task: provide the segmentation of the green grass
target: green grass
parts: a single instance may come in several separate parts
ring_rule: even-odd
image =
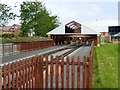
[[[10,43],[15,42],[26,42],[39,41],[44,41],[51,40],[53,39],[43,38],[38,38],[26,37],[21,37],[13,39],[7,38],[5,39],[1,39],[0,42]]]
[[[106,43],[99,47],[95,47],[94,52],[94,57],[93,72],[92,87],[95,88],[118,88],[118,44]]]

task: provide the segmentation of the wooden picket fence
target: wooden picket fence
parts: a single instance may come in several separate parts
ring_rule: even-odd
[[[81,58],[78,56],[77,60],[75,60],[74,56],[71,58],[67,56],[68,57],[62,57],[62,58],[60,61],[57,55],[55,60],[53,60],[53,56],[52,55],[49,59],[48,56],[43,57],[42,55],[33,57],[32,58],[28,58],[24,60],[20,61],[13,62],[3,66],[0,66],[0,90],[2,89],[9,88],[23,89],[24,88],[92,88],[92,74],[93,56],[93,49],[92,47],[89,57],[85,57]],[[76,74],[75,72],[76,70]]]

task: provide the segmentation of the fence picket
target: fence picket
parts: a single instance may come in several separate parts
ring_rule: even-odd
[[[69,88],[69,60],[70,60],[68,56],[67,55],[66,62],[66,88]]]
[[[59,69],[58,62],[59,64],[58,56],[56,56],[56,61],[55,68],[56,66],[55,70],[56,74],[55,73],[56,79],[56,89],[58,89],[59,81],[58,82],[59,76]]]
[[[89,68],[88,73],[88,88],[92,88],[92,61],[93,59],[91,55],[89,58],[89,66],[88,70]]]
[[[38,84],[37,81],[38,81],[37,76],[37,70],[38,72],[37,67],[37,56],[35,56],[34,59],[34,79],[35,77],[34,82],[35,85],[34,85],[36,89],[38,85],[36,84]]]
[[[32,74],[31,71],[31,59],[28,59],[28,88],[32,88],[31,85],[31,79],[32,81],[31,74]]]
[[[78,63],[77,68],[77,88],[80,88],[80,57],[78,56],[77,60],[78,58],[78,62],[76,63]]]
[[[12,63],[12,89],[14,89],[14,80],[15,82],[14,77],[14,63]]]
[[[25,63],[26,65],[26,69],[25,67],[26,71],[25,69],[26,78],[25,76],[26,80],[25,79],[26,83],[26,87],[28,90],[28,58]]]
[[[25,61],[24,59],[22,63],[23,65],[23,69],[22,67],[23,71],[22,75],[23,74],[22,76],[24,77],[22,77],[23,83],[23,88],[26,88],[25,83]]]
[[[22,89],[22,78],[23,72],[22,67],[23,69],[22,65],[22,61],[21,60],[19,64],[20,70],[19,68],[20,76],[20,89]]]
[[[39,67],[40,73],[40,88],[43,88],[43,56],[41,54],[40,59],[40,63],[39,61],[40,69]]]
[[[37,60],[36,62],[37,56],[35,56],[34,61],[34,77],[35,79],[34,80],[35,88],[37,88],[37,66],[36,68],[37,64],[36,66]]]
[[[86,57],[84,55],[83,60],[83,74],[82,72],[83,76],[83,83],[82,81],[83,85],[83,88],[87,87],[86,86]]]
[[[51,56],[50,65],[50,88],[53,88],[53,74],[54,76],[53,72],[54,74],[53,64],[54,66],[53,61],[53,56]]]
[[[15,65],[16,63],[16,89],[18,89],[18,61],[16,61]]]
[[[4,90],[6,87],[6,65],[3,66],[3,71],[4,75],[3,73],[4,77],[3,75],[4,85]]]
[[[11,73],[10,68],[10,64],[8,64],[8,73],[7,71],[8,75],[8,88],[11,88],[11,84],[10,75],[11,74],[10,71]]]
[[[48,88],[48,56],[46,56],[46,88]]]
[[[61,87],[63,90],[64,86],[64,56],[62,56],[61,65]]]
[[[74,59],[74,55],[72,58],[72,90],[74,87],[74,77],[75,79],[74,72],[75,74],[74,69],[74,61],[75,63]]]
[[[2,67],[0,65],[0,90],[2,90]]]
[[[32,69],[31,67],[32,77],[32,88],[35,88],[34,83],[34,67],[35,69],[34,64],[34,59],[33,57],[31,61],[33,63],[31,65]]]

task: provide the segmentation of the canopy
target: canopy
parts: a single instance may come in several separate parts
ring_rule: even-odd
[[[120,31],[119,33],[112,35],[114,37],[120,37]]]

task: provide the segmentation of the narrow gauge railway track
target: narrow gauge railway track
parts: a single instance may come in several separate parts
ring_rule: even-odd
[[[71,49],[69,51],[65,51],[67,52],[60,54],[62,55],[57,55],[59,60],[63,59],[62,58],[62,57],[66,57],[67,56],[71,53],[76,50],[82,46],[84,45],[80,44],[73,44],[75,45],[70,45],[70,46],[63,49],[54,51],[55,52],[50,52],[46,54],[43,55],[44,59],[45,58],[47,54],[48,58],[49,56],[48,61],[50,61],[50,57],[51,55],[60,51],[62,52],[64,50]],[[43,64],[44,71],[46,69],[45,64]],[[56,57],[57,56],[53,57],[53,60],[57,59],[56,58]]]
[[[71,45],[67,47],[60,49],[56,50],[43,54],[42,54],[45,58],[46,55],[49,56],[54,54],[58,52],[61,52],[65,50],[69,49],[71,50],[65,51],[67,52],[60,54],[62,55],[58,55],[59,59],[59,61],[62,57],[63,55],[64,57],[68,55],[74,51],[82,46],[82,44],[74,44],[72,45]],[[52,59],[55,60],[55,58]]]

